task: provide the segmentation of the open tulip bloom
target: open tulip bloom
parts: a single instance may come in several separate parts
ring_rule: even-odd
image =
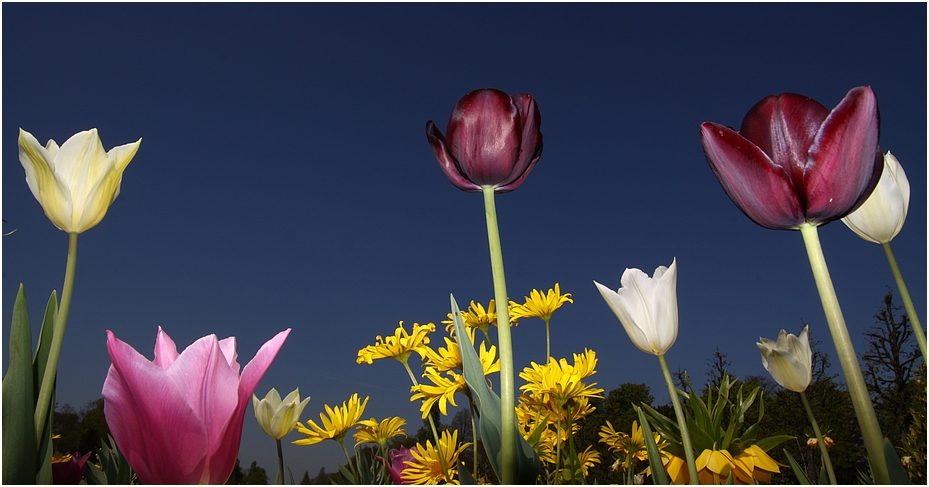
[[[768,96],[756,104],[746,115],[739,132],[720,124],[706,121],[701,125],[702,144],[707,160],[723,188],[738,208],[757,224],[770,229],[798,229],[802,235],[815,280],[861,430],[876,483],[890,483],[883,446],[883,438],[826,264],[817,232],[818,226],[844,217],[862,205],[877,185],[883,169],[883,155],[879,148],[879,117],[877,99],[870,87],[855,87],[831,111],[812,99],[792,93]]]
[[[237,359],[235,338],[218,339],[213,334],[196,341],[179,354],[173,341],[159,328],[152,362],[108,331],[107,347],[112,361],[103,389],[106,420],[116,442],[141,481],[146,484],[221,484],[226,482],[234,467],[238,453],[244,417],[252,393],[289,334],[290,329],[281,332],[262,346],[254,357],[241,371]]]

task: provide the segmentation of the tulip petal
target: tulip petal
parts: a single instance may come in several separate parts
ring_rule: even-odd
[[[512,101],[517,108],[522,129],[519,157],[506,180],[498,184],[496,192],[503,193],[511,191],[521,185],[541,156],[543,146],[542,141],[542,135],[540,131],[541,116],[535,101],[530,95],[523,93],[511,95]]]
[[[825,120],[809,151],[810,160],[805,178],[805,191],[807,199],[806,217],[808,221],[824,223],[843,217],[858,207],[871,193],[879,180],[883,167],[883,156],[878,148],[879,128],[879,117],[876,97],[870,87],[858,87],[851,90]]]
[[[185,349],[167,371],[168,376],[173,380],[178,391],[186,400],[194,412],[206,426],[208,437],[208,444],[215,449],[221,441],[240,399],[238,395],[239,378],[229,365],[219,346],[219,341],[214,334],[199,339]],[[252,396],[250,391],[245,397],[247,401]]]
[[[20,161],[25,170],[27,183],[33,195],[43,208],[46,215],[55,226],[62,230],[67,232],[72,230],[71,223],[72,207],[71,194],[66,184],[55,175],[54,168],[54,156],[44,147],[30,133],[20,128],[19,146],[20,152]],[[57,154],[57,144],[50,140],[49,147]]]
[[[636,320],[643,311],[638,309],[645,306],[623,298],[617,293],[595,281],[594,282],[607,304],[617,317],[633,344],[642,351],[650,354],[654,353],[651,349],[648,338],[642,329],[636,325]]]
[[[881,244],[890,242],[901,230],[906,218],[910,194],[910,187],[906,175],[895,156],[888,151],[884,158],[884,170],[875,189],[864,203],[856,210],[843,219],[844,223],[858,235],[868,241]]]
[[[141,140],[140,138],[137,142],[116,147],[110,150],[106,157],[106,162],[94,162],[95,167],[99,172],[84,196],[82,204],[83,210],[80,215],[80,219],[76,224],[81,231],[85,231],[99,223],[105,216],[109,207],[119,194],[123,172],[138,150]],[[102,145],[97,138],[101,153]]]
[[[743,213],[756,223],[766,228],[775,229],[794,229],[805,222],[803,207],[795,192],[785,169],[777,165],[756,145],[730,128],[711,122],[704,122],[701,126],[701,135],[705,155],[718,180],[729,197]]]
[[[251,361],[243,368],[241,377],[238,383],[238,403],[228,423],[229,426],[221,437],[220,442],[209,461],[209,483],[213,484],[226,482],[231,474],[236,460],[240,443],[244,417],[249,399],[266,371],[270,366],[292,329],[288,328],[278,334],[262,346]]]
[[[460,165],[464,174],[476,185],[497,185],[506,180],[519,156],[521,144],[519,126],[519,112],[509,95],[501,91],[492,89],[481,89],[466,94],[453,109],[447,128],[447,140],[449,153]]]
[[[441,169],[453,184],[460,189],[467,191],[480,191],[480,186],[472,182],[464,176],[457,162],[449,153],[446,140],[433,121],[429,120],[426,125],[427,138],[438,161]]]
[[[108,426],[123,453],[136,471],[141,481],[146,484],[198,484],[206,459],[204,454],[207,450],[208,436],[201,420],[190,407],[164,369],[148,360],[127,344],[117,339],[111,331],[107,331],[107,346],[112,362],[103,389],[105,404],[104,410]],[[149,468],[171,464],[172,468]]]
[[[163,330],[159,325],[154,353],[154,363],[163,369],[167,369],[172,365],[179,355],[175,342]]]

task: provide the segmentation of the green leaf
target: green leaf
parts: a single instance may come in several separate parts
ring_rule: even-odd
[[[884,438],[884,453],[891,484],[898,485],[911,485],[909,477],[889,439]]]
[[[810,481],[804,472],[796,461],[790,454],[785,448],[784,451],[792,470],[798,481],[798,484],[803,485],[811,485]]]
[[[637,412],[645,441],[648,454],[648,459],[653,479],[654,484],[659,485],[669,485],[669,479],[661,458],[661,455],[655,442],[647,417],[641,408],[632,405]]]
[[[103,471],[91,462],[89,461],[85,464],[84,473],[84,479],[87,485],[108,485],[107,478]]]
[[[465,327],[456,301],[453,294],[450,299],[456,335],[458,339],[463,363],[463,374],[480,415],[480,436],[492,467],[499,478],[503,461],[501,425],[501,398],[488,387],[482,366],[474,347],[470,345]],[[535,484],[538,478],[540,467],[540,461],[533,447],[523,438],[518,429],[518,425],[514,424],[517,442],[515,454],[516,458],[515,484]]]
[[[459,460],[457,469],[458,473],[459,481],[461,485],[478,485],[478,482],[474,479],[469,470],[465,467],[463,463]]]
[[[35,403],[33,380],[31,330],[24,288],[21,283],[14,302],[9,347],[9,362],[7,372],[2,381],[2,480],[3,484],[34,484],[36,480],[36,438],[34,417]]]
[[[34,386],[34,403],[38,400],[39,393],[48,361],[48,357],[58,313],[58,306],[57,293],[53,290],[47,303],[32,365]],[[37,472],[36,483],[43,484],[52,483],[51,457],[53,452],[52,433],[52,418],[54,411],[56,392],[56,383],[53,385],[43,429],[37,439],[38,444],[37,453]],[[34,407],[38,406],[37,402]]]

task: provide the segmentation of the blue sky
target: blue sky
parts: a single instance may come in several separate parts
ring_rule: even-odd
[[[738,127],[747,110],[766,95],[796,91],[832,108],[855,86],[871,85],[881,105],[881,147],[898,156],[913,190],[907,223],[892,245],[923,320],[926,308],[926,4],[466,4],[3,4],[2,214],[9,237],[2,238],[3,336],[7,337],[15,288],[24,282],[36,329],[50,291],[61,287],[68,239],[47,220],[24,181],[15,141],[20,126],[44,144],[96,126],[107,149],[143,138],[140,150],[124,174],[122,192],[101,224],[81,235],[74,297],[59,372],[58,401],[78,407],[99,397],[109,363],[105,345],[107,328],[150,358],[158,325],[182,347],[205,335],[237,336],[242,364],[270,337],[289,326],[293,331],[256,392],[299,390],[312,398],[302,419],[316,419],[324,404],[341,404],[354,392],[371,397],[365,417],[403,416],[414,430],[421,424],[403,367],[391,361],[357,366],[357,351],[403,322],[440,322],[448,312],[448,296],[487,303],[493,293],[481,196],[456,189],[441,172],[425,138],[425,121],[434,120],[443,132],[453,105],[468,91],[485,87],[532,94],[541,110],[545,149],[537,166],[519,190],[496,197],[509,293],[515,299],[558,283],[576,299],[552,317],[553,356],[564,357],[592,347],[600,359],[596,380],[607,390],[626,382],[646,382],[660,403],[668,400],[656,359],[635,349],[591,281],[617,288],[625,267],[653,270],[678,258],[680,333],[667,361],[700,380],[717,346],[739,375],[765,374],[755,342],[784,328],[796,334],[805,320],[828,353],[835,355],[799,232],[762,229],[745,217],[725,195],[702,154],[698,125],[707,120]],[[896,290],[884,253],[835,221],[819,231],[841,304],[858,351],[888,288]],[[334,442],[307,447],[286,446],[285,459],[296,475],[334,470],[342,451]],[[526,319],[514,332],[516,369],[544,359],[544,324]],[[275,471],[274,443],[247,414],[240,459]]]

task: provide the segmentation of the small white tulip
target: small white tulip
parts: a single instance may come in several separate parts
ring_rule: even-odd
[[[785,388],[799,393],[805,391],[811,380],[812,353],[809,342],[808,331],[810,326],[806,325],[798,337],[792,334],[787,334],[785,330],[780,331],[777,341],[761,338],[757,346],[761,352],[763,364],[778,384]]]

